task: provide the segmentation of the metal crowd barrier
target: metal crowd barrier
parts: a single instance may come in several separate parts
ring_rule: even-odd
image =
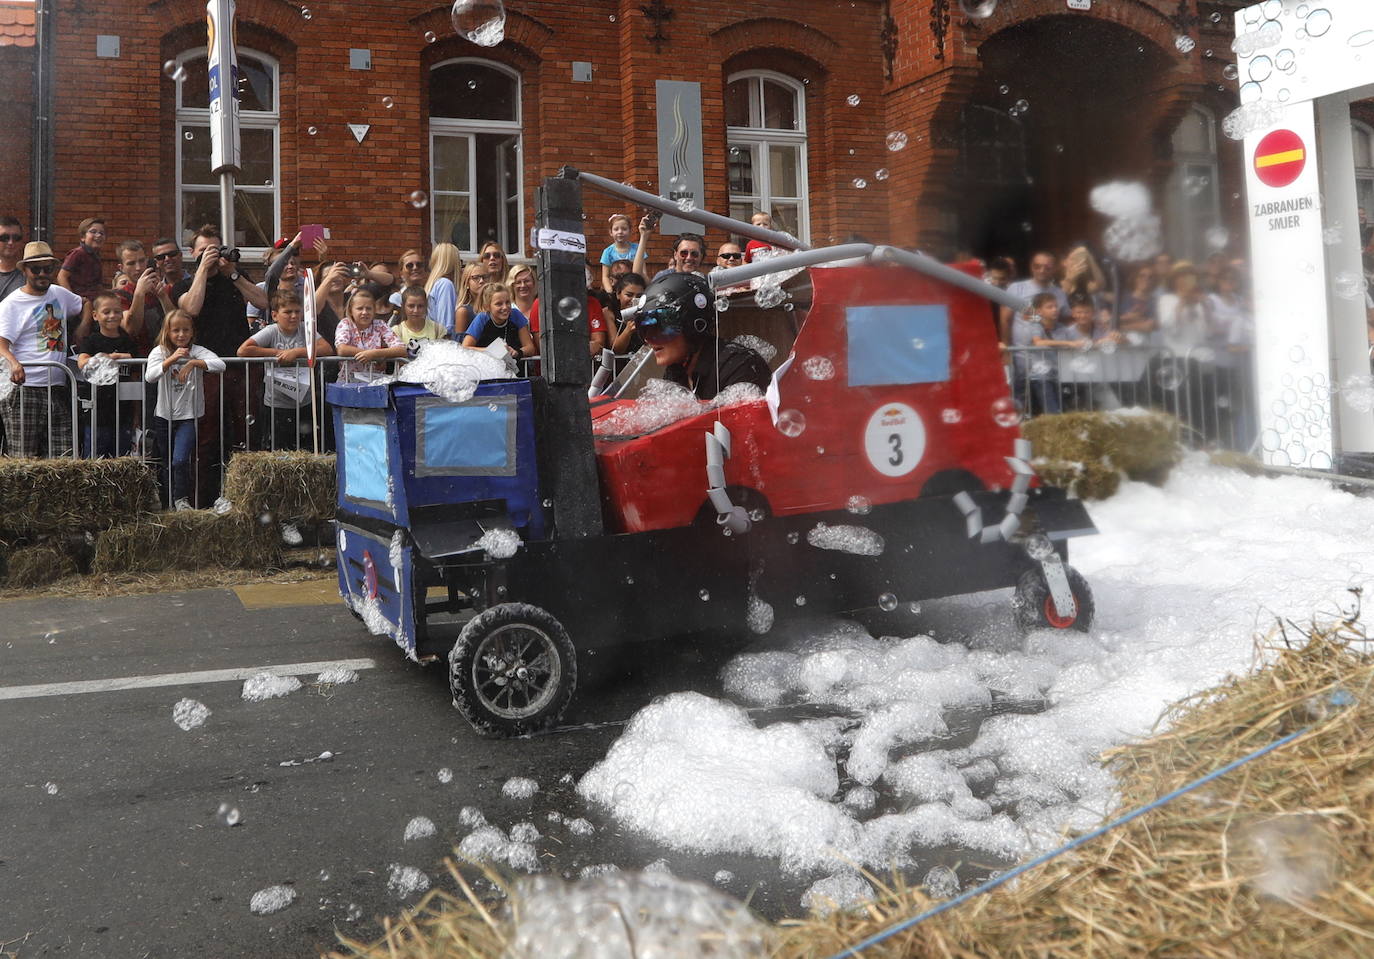
[[[1215,447],[1248,452],[1256,441],[1258,430],[1249,352],[1197,347],[1179,355],[1164,347],[1099,344],[1088,350],[1044,347],[1011,347],[1008,368],[1014,398],[1026,418],[1047,413],[1078,410],[1111,410],[1137,406],[1174,414],[1186,427],[1184,441],[1194,447]]]
[[[65,456],[79,457],[77,380],[75,372],[64,362],[52,360],[41,360],[23,364],[26,372],[42,368],[59,370],[66,381],[65,385],[46,384],[42,387],[15,386],[14,390],[18,395],[14,401],[19,405],[19,420],[21,431],[28,416],[27,406],[32,399],[30,395],[34,389],[45,389],[43,416],[46,427],[46,438],[48,457]],[[68,394],[71,440],[71,446],[56,453],[53,419],[50,412],[53,408],[53,389],[66,390]],[[9,453],[13,448],[14,440],[6,435],[5,452]]]

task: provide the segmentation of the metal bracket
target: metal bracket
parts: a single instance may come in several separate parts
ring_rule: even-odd
[[[1040,566],[1050,593],[1051,601],[1058,616],[1067,619],[1075,617],[1078,611],[1064,564],[1057,553],[1053,553],[1047,558],[1040,561]]]

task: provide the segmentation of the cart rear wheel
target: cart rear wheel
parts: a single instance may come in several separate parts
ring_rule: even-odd
[[[1090,628],[1095,611],[1091,588],[1081,574],[1072,567],[1066,565],[1065,569],[1077,609],[1072,616],[1062,617],[1056,612],[1042,570],[1038,568],[1027,570],[1018,581],[1013,601],[1018,626],[1024,631],[1047,628],[1086,631]]]
[[[556,722],[570,701],[576,685],[576,658],[574,646],[563,626],[548,611],[526,604],[502,604],[485,610],[466,624],[450,654],[450,684],[454,705],[480,734],[496,736],[516,736],[536,731]]]

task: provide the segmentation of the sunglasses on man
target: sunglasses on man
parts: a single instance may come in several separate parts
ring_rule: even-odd
[[[23,240],[22,234],[9,234],[0,234],[0,242],[7,243],[16,243]]]
[[[172,251],[168,252],[156,253],[151,257],[156,261],[162,261],[170,258],[182,256],[181,255],[180,251]]]
[[[35,275],[45,275],[55,273],[58,268],[57,264],[51,263],[44,263],[40,264],[23,264],[25,270]]]
[[[718,258],[729,260],[741,260],[743,257],[743,253],[739,252],[723,252],[718,254]]]
[[[680,258],[687,259],[700,259],[702,254],[698,251],[694,250],[688,250],[684,249],[677,252],[677,254]]]

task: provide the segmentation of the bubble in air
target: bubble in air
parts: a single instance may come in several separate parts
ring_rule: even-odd
[[[928,895],[933,899],[948,899],[958,894],[959,890],[959,882],[957,874],[947,866],[937,865],[928,871],[923,884]]]
[[[888,150],[894,152],[902,151],[908,144],[908,136],[905,132],[897,131],[892,131],[887,134],[886,139],[886,145]]]
[[[1014,401],[1009,397],[1001,397],[993,402],[991,409],[993,420],[1000,427],[1015,427],[1021,422],[1021,415]]]
[[[1234,80],[1238,78],[1239,74],[1238,67],[1234,64],[1227,64],[1222,71],[1224,78],[1228,80]]]
[[[777,430],[791,439],[799,436],[806,430],[806,418],[801,412],[794,409],[784,409],[779,412],[776,423]]]
[[[879,596],[878,601],[879,608],[886,612],[892,612],[897,608],[898,604],[897,597],[891,593],[884,593]]]
[[[1179,367],[1172,363],[1167,363],[1159,368],[1156,375],[1156,382],[1162,389],[1173,391],[1179,388],[1183,380],[1183,375]]]
[[[1330,30],[1332,23],[1332,14],[1326,8],[1320,8],[1309,13],[1304,23],[1304,28],[1308,36],[1315,37],[1323,36]]]
[[[574,321],[581,317],[584,309],[582,304],[577,298],[570,296],[566,296],[559,300],[557,306],[560,315],[565,319],[570,321]]]
[[[1175,38],[1175,46],[1178,51],[1186,55],[1192,51],[1196,46],[1196,41],[1192,38],[1186,35],[1180,35]]]
[[[865,189],[868,185],[866,180],[861,177],[853,178],[852,185],[857,189]]]
[[[393,108],[395,104],[394,99],[389,96],[384,96],[381,101],[384,108],[389,110]]]
[[[807,601],[806,597],[803,595],[799,595],[795,598],[794,602],[796,606],[801,607],[806,605]]]
[[[502,0],[454,0],[450,14],[455,30],[472,43],[485,47],[496,46],[503,41],[506,13]]]
[[[438,38],[437,34],[433,31],[428,31],[423,35],[426,42],[431,44],[436,42]]]
[[[1023,98],[1016,100],[1009,112],[1013,116],[1019,116],[1024,114],[1029,110],[1030,106],[1029,101]]]
[[[410,193],[408,199],[411,206],[417,209],[421,209],[427,206],[429,202],[428,194],[422,190],[415,190]]]
[[[703,601],[710,601],[710,595],[709,591],[703,588],[699,592],[699,598]]]
[[[45,783],[44,789],[47,795],[56,795],[59,790],[59,788],[55,782],[50,781]]]
[[[307,128],[307,134],[312,137],[317,135],[318,131],[316,127],[312,125]]]
[[[1351,36],[1347,42],[1350,47],[1361,47],[1369,45],[1374,42],[1374,30],[1365,30],[1356,33]]]
[[[972,19],[985,19],[993,14],[997,10],[998,0],[959,0],[959,6],[962,13]]]
[[[1333,284],[1334,291],[1338,297],[1349,300],[1362,299],[1368,287],[1368,283],[1362,272],[1350,272],[1344,271],[1339,273],[1334,277]]]
[[[174,81],[179,82],[185,79],[187,74],[184,68],[174,60],[169,60],[165,61],[162,67],[164,74]]]
[[[218,808],[217,813],[217,820],[220,825],[229,827],[236,826],[241,820],[241,815],[238,808],[228,803],[221,803]]]
[[[846,99],[847,104],[852,107],[860,105],[861,99],[859,95],[855,94],[850,94]]]
[[[947,408],[941,411],[941,418],[944,423],[949,424],[957,424],[962,418],[962,414],[958,409],[952,408]]]
[[[729,309],[730,303],[728,296],[721,295],[717,297],[714,304],[717,312],[724,312]]]
[[[1225,228],[1218,225],[1207,230],[1205,234],[1205,239],[1209,247],[1214,250],[1221,250],[1225,248],[1229,242],[1230,238],[1230,232]]]
[[[184,134],[184,140],[190,141],[194,140],[194,133],[190,130],[186,130]]]

